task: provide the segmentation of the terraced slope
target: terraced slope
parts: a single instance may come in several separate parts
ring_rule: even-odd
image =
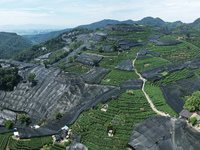
[[[128,139],[134,126],[138,123],[153,115],[157,115],[151,108],[141,89],[143,83],[135,71],[136,69],[147,81],[144,88],[157,110],[161,111],[173,117],[177,115],[183,108],[184,100],[194,92],[200,89],[200,84],[199,72],[200,74],[199,53],[198,36],[188,36],[193,30],[185,29],[174,31],[167,31],[161,28],[154,28],[150,27],[121,24],[118,25],[110,25],[98,32],[92,33],[86,32],[82,34],[83,30],[77,30],[60,35],[59,42],[63,44],[58,46],[58,50],[63,46],[63,50],[68,51],[68,56],[59,61],[51,66],[34,65],[27,67],[21,67],[21,76],[25,79],[30,72],[36,73],[37,84],[33,87],[28,83],[21,83],[10,93],[1,92],[1,107],[10,109],[14,111],[21,111],[27,113],[34,121],[39,123],[44,120],[51,123],[37,130],[31,129],[20,129],[20,136],[27,137],[41,136],[54,134],[64,125],[70,125],[73,134],[82,134],[81,142],[90,149],[127,149]],[[54,116],[57,111],[65,114],[61,120],[55,121]],[[113,137],[108,136],[108,131],[112,128],[115,132]],[[108,106],[107,112],[100,110],[104,106]],[[41,52],[41,54],[48,53],[51,51],[47,50]],[[34,56],[39,56],[38,51],[34,51]],[[136,57],[138,53],[138,56],[133,67],[133,61]],[[47,41],[44,45],[51,42]],[[111,128],[108,128],[109,123]],[[200,34],[200,32],[195,33]],[[55,51],[58,52],[62,50]]]

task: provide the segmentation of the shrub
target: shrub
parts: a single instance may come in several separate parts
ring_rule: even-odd
[[[85,46],[81,48],[82,51],[86,51],[87,49],[87,47]]]
[[[64,145],[67,146],[72,142],[70,141],[72,140],[68,139],[68,142],[64,142]]]
[[[67,60],[70,62],[74,62],[72,61],[74,60],[72,56],[69,56]]]
[[[103,47],[98,47],[98,50],[101,54],[101,52],[105,52],[104,51]]]
[[[8,129],[12,129],[13,128],[13,124],[12,120],[6,120],[4,123],[4,124],[7,130]]]
[[[94,66],[99,66],[99,64],[97,60],[95,59],[93,59],[93,62]]]
[[[36,74],[34,73],[29,73],[28,77],[27,78],[28,81],[34,83],[32,82],[36,82],[35,81]]]
[[[20,114],[18,119],[21,123],[25,123],[26,121],[27,124],[30,123],[30,117],[23,114]]]
[[[197,118],[196,117],[192,117],[188,120],[189,122],[189,124],[190,122],[193,126],[197,124]]]
[[[127,90],[126,93],[132,95],[134,94],[134,90]]]
[[[58,119],[62,118],[62,114],[59,112],[58,112],[55,114],[55,118]]]

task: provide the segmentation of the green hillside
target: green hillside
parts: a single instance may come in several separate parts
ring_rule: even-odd
[[[31,42],[28,40],[20,36],[15,33],[0,32],[0,57],[4,59],[8,59],[12,57],[17,53],[18,53],[23,50],[27,48],[32,46]]]

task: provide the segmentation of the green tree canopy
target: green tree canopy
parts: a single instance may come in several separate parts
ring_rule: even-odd
[[[23,114],[21,114],[21,116],[20,114],[18,119],[21,123],[25,123],[26,121],[27,124],[30,123],[30,117]]]
[[[35,81],[35,77],[36,77],[35,73],[29,73],[28,77],[27,78],[28,81],[33,83]]]
[[[12,120],[6,120],[4,123],[4,124],[7,130],[8,129],[12,129],[13,128],[13,124]]]
[[[82,51],[86,51],[87,49],[87,47],[85,46],[81,48]]]
[[[196,91],[198,92],[193,93],[191,97],[189,97],[185,104],[183,108],[186,109],[188,109],[190,111],[196,111],[200,110],[200,91]]]
[[[55,118],[58,119],[62,118],[63,115],[59,112],[58,111],[55,115]]]
[[[0,68],[0,90],[12,91],[14,87],[15,86],[17,85],[20,79],[19,75],[18,74],[18,68],[14,67],[16,68],[8,68],[6,69]]]
[[[104,50],[104,49],[101,45],[99,48],[98,46],[98,50],[100,53],[105,51]]]
[[[73,62],[74,60],[72,56],[69,56],[67,60],[70,62]]]
[[[93,58],[93,62],[94,66],[98,67],[99,65],[99,64],[98,60],[94,59]]]
[[[189,121],[193,126],[197,124],[197,118],[195,117],[191,117],[189,120]]]

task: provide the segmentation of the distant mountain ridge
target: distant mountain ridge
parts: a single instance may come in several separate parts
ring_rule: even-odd
[[[105,19],[100,21],[85,25],[81,25],[74,28],[77,28],[86,28],[91,30],[95,30],[97,28],[102,28],[109,24],[118,24],[122,23],[131,24],[135,23],[139,25],[156,26],[157,26],[170,29],[175,28],[186,25],[194,28],[200,30],[200,18],[196,20],[192,23],[187,24],[180,21],[172,22],[166,22],[161,19],[157,17],[157,18],[150,17],[146,17],[142,19],[137,21],[129,20],[121,21],[109,19]],[[30,35],[29,35],[22,36],[37,43],[40,43],[50,39],[57,36],[62,33],[68,31],[72,30],[73,28],[69,28],[67,29],[56,31],[50,32],[46,34]]]

